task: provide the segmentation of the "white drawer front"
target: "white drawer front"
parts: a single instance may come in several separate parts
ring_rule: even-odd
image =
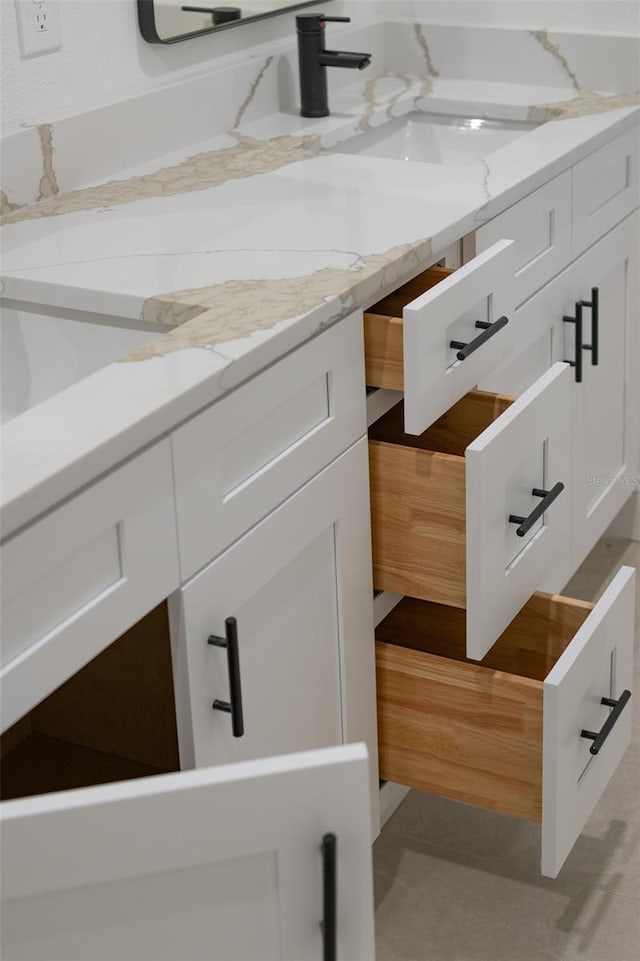
[[[623,691],[632,689],[635,591],[635,569],[624,567],[619,572],[544,682],[543,743],[542,874],[552,877],[556,876],[630,743],[632,718],[632,704],[627,703],[595,757],[590,751],[594,742],[581,736],[582,730],[598,733],[613,710],[601,704],[602,697],[618,701]]]
[[[571,258],[571,172],[566,172],[534,192],[480,228],[476,232],[476,248],[479,253],[486,250],[500,238],[511,238],[515,243],[515,267],[514,296],[516,304],[521,304],[533,293],[564,268]]]
[[[2,729],[6,728],[81,667],[179,585],[177,546],[169,442],[163,442],[110,474],[2,545]]]
[[[420,434],[494,368],[511,354],[515,341],[513,318],[513,290],[514,246],[511,241],[500,241],[406,306],[403,312],[403,338],[405,405],[405,429],[407,433]],[[451,342],[470,343],[486,332],[477,328],[476,322],[493,324],[505,315],[510,321],[464,360],[457,360],[457,349],[451,347]]]
[[[362,315],[358,311],[206,410],[174,433],[172,440],[174,457],[181,570],[183,581],[194,574],[335,458],[366,431]]]
[[[636,126],[597,151],[576,165],[573,170],[573,256],[580,254],[638,206],[640,199],[640,126]]]
[[[466,449],[467,656],[480,660],[549,573],[562,571],[565,582],[570,575],[570,408],[571,368],[559,362],[546,373]],[[510,522],[509,516],[527,517],[543,500],[531,494],[534,489],[551,491],[558,482],[566,486],[542,517],[523,537],[517,535],[518,524]]]

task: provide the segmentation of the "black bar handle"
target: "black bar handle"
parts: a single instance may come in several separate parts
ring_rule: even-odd
[[[226,636],[222,637],[214,635],[208,636],[208,644],[227,649],[227,659],[229,682],[230,698],[228,702],[217,699],[213,701],[212,708],[231,714],[232,732],[234,737],[240,737],[244,735],[244,725],[238,643],[237,622],[235,617],[230,617],[225,620],[225,628]]]
[[[581,737],[594,741],[589,750],[592,755],[597,755],[611,732],[631,697],[631,690],[625,689],[617,700],[610,699],[605,697],[601,698],[601,704],[613,708],[599,732],[593,732],[582,729],[581,733]]]
[[[457,360],[464,361],[480,347],[494,336],[510,322],[506,316],[502,316],[493,323],[478,321],[475,323],[475,327],[484,331],[470,342],[466,343],[458,341],[450,341],[450,348],[458,351],[457,355]]]
[[[575,360],[566,361],[569,365],[575,368],[575,383],[581,383],[583,379],[583,351],[584,347],[583,338],[583,319],[582,312],[583,306],[581,302],[576,302],[575,307],[576,317],[563,316],[563,323],[572,323],[576,325],[575,344]]]
[[[598,366],[599,362],[599,288],[593,287],[591,290],[591,301],[584,300],[580,302],[582,306],[591,308],[592,313],[591,340],[591,345],[583,344],[583,349],[591,351],[592,366]]]
[[[564,484],[558,481],[550,491],[534,488],[532,491],[532,495],[543,499],[527,517],[512,515],[509,516],[509,522],[520,525],[516,532],[517,536],[522,537],[526,534],[543,515],[564,489]]]
[[[321,847],[323,862],[323,919],[321,926],[323,937],[323,961],[337,961],[337,873],[336,860],[337,838],[334,833],[328,833],[323,836]]]
[[[330,16],[320,15],[320,18],[325,22],[343,22],[347,23],[351,22],[351,17],[334,16]]]

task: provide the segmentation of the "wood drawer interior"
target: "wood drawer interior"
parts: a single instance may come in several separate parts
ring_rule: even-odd
[[[594,608],[591,603],[539,593],[533,596],[480,663],[465,657],[465,611],[406,597],[376,628],[376,648],[380,777],[460,801],[534,821],[542,820],[543,681]]]
[[[404,391],[403,348],[403,311],[406,306],[455,272],[452,268],[436,266],[427,269],[374,305],[364,313],[364,331],[366,382],[368,386],[400,391]]]
[[[465,448],[514,403],[514,397],[474,390],[468,393],[420,436],[404,433],[404,405],[401,401],[369,429],[369,447],[374,588],[460,607],[466,607],[466,507]]]
[[[176,771],[180,770],[175,714],[173,678],[167,608],[165,602],[153,610],[1,735],[2,774],[0,798],[4,800]]]

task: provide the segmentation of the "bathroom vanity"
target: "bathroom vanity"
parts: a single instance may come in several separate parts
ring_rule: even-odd
[[[216,957],[240,956],[319,957],[333,921],[332,834],[337,836],[339,957],[373,957],[370,844],[381,828],[380,798],[409,786],[541,823],[541,872],[555,878],[630,742],[635,574],[623,567],[595,606],[563,595],[563,587],[635,491],[640,470],[639,104],[569,88],[551,110],[542,87],[460,79],[437,80],[433,72],[397,77],[392,62],[424,56],[414,24],[377,23],[357,39],[386,58],[378,89],[335,89],[336,116],[307,122],[285,110],[225,127],[209,150],[157,168],[132,154],[129,172],[95,186],[68,172],[69,192],[7,213],[4,292],[18,328],[26,313],[133,333],[133,352],[17,415],[4,426],[2,715],[5,797],[2,807],[8,957],[20,944],[42,959],[53,944],[67,957],[89,957],[98,931],[114,957],[133,957],[155,925],[153,957],[169,957],[176,942],[197,957],[216,931]],[[400,162],[354,135],[421,114],[494,116],[519,134],[470,160]],[[174,188],[171,171],[181,166],[193,184]],[[143,904],[154,924],[142,923],[130,904]],[[61,156],[73,129],[60,123]],[[181,280],[161,289],[169,269]],[[540,51],[518,35],[534,61]]]

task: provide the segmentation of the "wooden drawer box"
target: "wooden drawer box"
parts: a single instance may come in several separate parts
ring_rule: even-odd
[[[615,709],[602,704],[602,697],[617,701],[632,684],[635,570],[623,567],[595,607],[585,602],[544,594],[534,595],[479,665],[465,658],[465,619],[462,610],[405,598],[376,629],[380,777],[478,806],[542,823],[542,873],[555,877],[630,741],[632,711],[623,698]],[[582,730],[599,733],[607,722],[611,730],[602,746],[581,735]]]
[[[563,584],[569,578],[569,495],[562,490],[541,518],[520,536],[521,525],[509,521],[510,516],[527,517],[544,501],[531,492],[552,489],[558,483],[570,485],[569,442],[571,369],[557,363],[518,399],[472,390],[419,438],[402,432],[402,404],[397,405],[370,428],[369,442],[374,588],[467,609],[467,654],[480,660],[534,591],[553,570]]]
[[[369,386],[405,392],[405,431],[414,434],[421,433],[496,366],[512,353],[515,341],[513,315],[513,242],[502,239],[458,270],[436,267],[430,268],[373,306],[364,316],[366,381]],[[474,342],[480,344],[464,358],[460,358],[461,347]]]

